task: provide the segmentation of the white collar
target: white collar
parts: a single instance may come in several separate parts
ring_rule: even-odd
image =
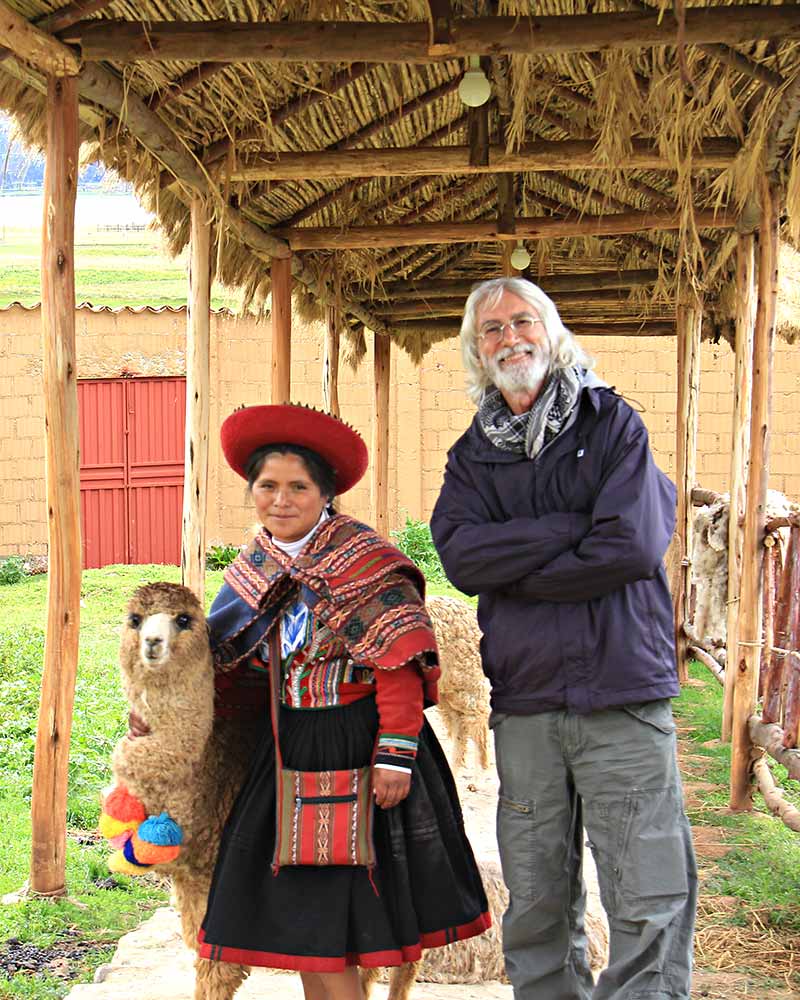
[[[323,508],[322,512],[319,519],[309,532],[304,536],[296,541],[284,542],[272,536],[272,542],[280,549],[292,559],[296,557],[314,534],[320,525],[330,518],[327,508]]]

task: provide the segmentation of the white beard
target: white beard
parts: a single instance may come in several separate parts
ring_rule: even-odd
[[[536,345],[518,345],[500,351],[493,357],[485,361],[486,370],[493,384],[503,393],[516,393],[536,390],[542,383],[548,374],[550,361],[549,350]],[[501,366],[500,362],[517,353],[525,353],[529,356],[527,362],[518,362],[508,369]]]

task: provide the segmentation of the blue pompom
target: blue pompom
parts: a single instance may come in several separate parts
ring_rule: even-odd
[[[183,843],[183,834],[179,825],[165,811],[158,816],[151,816],[140,825],[137,832],[140,839],[154,845],[165,846],[177,846]]]

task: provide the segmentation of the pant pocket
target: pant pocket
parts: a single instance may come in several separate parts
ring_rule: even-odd
[[[626,713],[649,726],[667,735],[673,734],[676,730],[670,699],[659,699],[659,700],[630,704],[621,706]]]
[[[514,800],[501,795],[498,802],[497,825],[497,835],[500,852],[503,878],[511,894],[526,899],[534,899],[536,892],[535,850],[536,846],[535,813],[535,803],[529,800]]]
[[[615,868],[619,898],[629,920],[646,918],[653,907],[653,901],[661,897],[685,896],[689,890],[684,834],[685,819],[680,796],[674,788],[630,792],[624,799],[619,830],[617,860]]]

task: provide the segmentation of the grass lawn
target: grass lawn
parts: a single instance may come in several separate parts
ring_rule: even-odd
[[[154,232],[98,232],[85,229],[76,234],[75,261],[76,301],[114,307],[127,306],[184,306],[187,300],[187,250],[174,259],[165,252],[158,234]],[[29,307],[41,301],[39,220],[35,219],[30,229],[13,229],[0,244],[0,308],[16,300]],[[240,309],[240,294],[215,284],[212,290],[212,308]]]

